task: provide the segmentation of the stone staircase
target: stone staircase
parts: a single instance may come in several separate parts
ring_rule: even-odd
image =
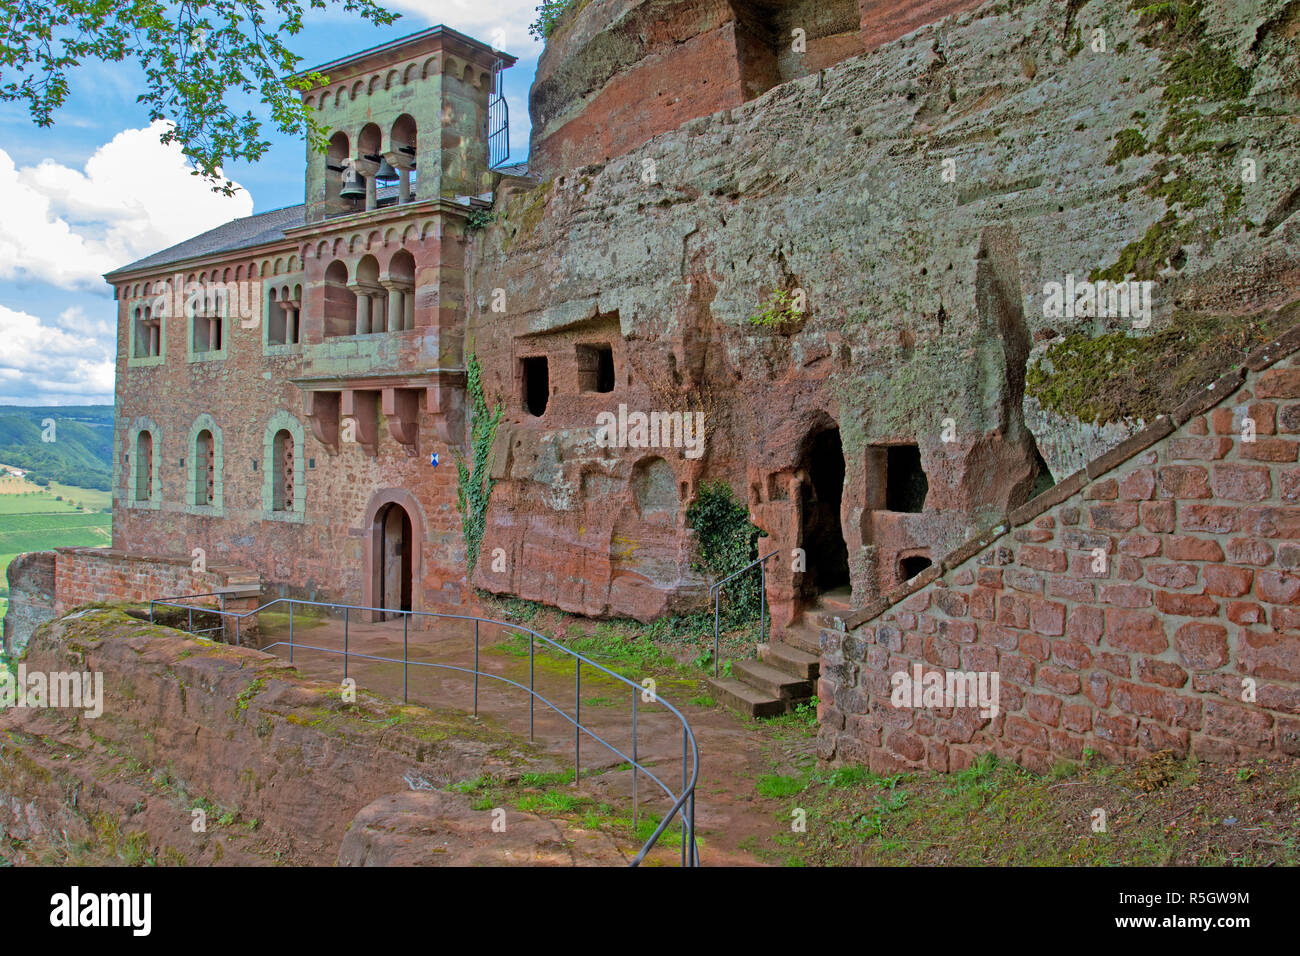
[[[820,667],[820,633],[825,619],[834,614],[844,614],[851,609],[848,589],[824,593],[815,605],[805,610],[801,621],[785,629],[778,640],[758,645],[759,660],[733,661],[730,677],[709,678],[708,683],[715,696],[727,706],[754,717],[770,717],[793,712],[795,707],[810,700],[814,695]]]

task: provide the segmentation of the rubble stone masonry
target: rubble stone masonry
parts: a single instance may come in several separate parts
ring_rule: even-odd
[[[1300,360],[1281,357],[1300,346],[1300,329],[1294,329],[1203,393],[1021,508],[1003,524],[950,555],[838,630],[823,630],[819,712],[821,755],[869,764],[875,770],[909,767],[960,770],[988,750],[1041,773],[1059,759],[1080,760],[1089,749],[1109,761],[1127,761],[1165,749],[1228,762],[1256,753],[1300,754]],[[921,669],[998,673],[1001,694],[996,715],[985,718],[977,707],[917,708],[891,706],[892,676]]]

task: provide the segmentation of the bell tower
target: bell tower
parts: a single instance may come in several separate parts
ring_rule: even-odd
[[[317,67],[329,82],[302,94],[327,130],[328,150],[323,153],[307,148],[305,198],[308,223],[409,203],[459,195],[477,195],[490,189],[489,108],[495,73],[514,64],[516,58],[444,26],[438,26]]]

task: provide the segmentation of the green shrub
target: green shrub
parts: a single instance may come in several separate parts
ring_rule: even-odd
[[[481,380],[481,367],[472,352],[467,358],[467,393],[470,399],[470,445],[471,459],[468,463],[458,452],[456,458],[458,481],[457,498],[466,550],[466,574],[472,576],[477,561],[486,525],[486,515],[491,493],[495,483],[490,474],[490,456],[496,429],[504,410],[499,404],[489,413],[486,405]]]
[[[747,507],[735,500],[730,487],[723,480],[702,486],[696,499],[687,509],[687,518],[695,535],[696,555],[693,564],[694,569],[708,575],[716,582],[741,569],[759,557],[757,542],[762,532],[749,522]],[[763,598],[758,568],[730,582],[722,589],[721,603],[729,628],[742,626],[758,616]]]

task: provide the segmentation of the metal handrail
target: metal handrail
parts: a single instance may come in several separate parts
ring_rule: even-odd
[[[780,552],[774,550],[715,583],[710,589],[710,594],[714,604],[714,640],[713,659],[714,677],[717,678],[719,673],[719,612],[721,588],[727,583],[758,565],[760,572],[760,638],[759,643],[763,643],[765,636],[766,612],[765,567],[763,563]]]
[[[409,701],[407,671],[410,665],[440,668],[473,675],[473,714],[478,717],[479,677],[488,677],[529,693],[530,740],[534,739],[536,701],[540,701],[574,726],[575,784],[580,777],[580,739],[583,732],[633,767],[633,832],[639,812],[638,773],[644,773],[674,802],[629,865],[638,867],[675,816],[682,815],[682,866],[699,866],[699,856],[695,828],[695,791],[699,768],[699,749],[692,729],[683,714],[661,696],[526,626],[476,616],[401,610],[283,598],[277,598],[259,607],[240,613],[198,606],[202,611],[222,615],[223,625],[227,616],[234,619],[236,644],[240,643],[240,621],[280,604],[289,606],[289,641],[275,641],[261,650],[287,646],[292,664],[294,647],[337,654],[339,649],[296,643],[293,638],[293,608],[297,605],[344,611],[344,676],[346,680],[350,658],[403,664],[403,702]],[[632,688],[632,752],[630,756],[581,723],[581,674],[584,663]],[[650,703],[660,703],[677,718],[683,728],[682,789],[678,795],[638,759],[638,699],[642,693],[651,694]],[[411,616],[474,622],[474,668],[409,659],[408,641]],[[494,624],[510,632],[529,635],[529,686],[502,676],[479,670],[480,624]],[[348,624],[352,610],[403,615],[403,659],[390,658],[348,651]],[[576,659],[574,717],[535,690],[535,648],[537,640]],[[150,623],[154,621],[154,607],[195,608],[180,602],[189,597],[214,596],[209,594],[150,600]]]

